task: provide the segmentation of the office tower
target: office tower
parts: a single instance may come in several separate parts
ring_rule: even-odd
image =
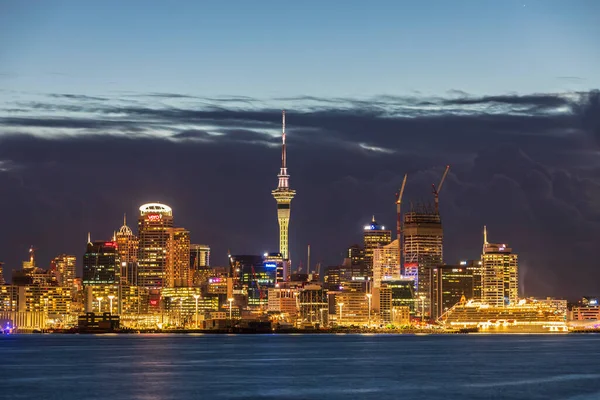
[[[405,214],[402,236],[403,240],[405,277],[414,280],[416,296],[422,304],[416,311],[419,316],[424,312],[426,317],[431,315],[431,268],[443,264],[443,232],[441,220],[439,213],[424,206],[421,206]]]
[[[167,263],[165,271],[165,276],[164,287],[187,287],[191,286],[190,255],[190,232],[183,228],[168,228],[169,236],[167,244]]]
[[[290,204],[296,193],[295,190],[290,189],[289,184],[289,176],[287,172],[285,122],[285,110],[282,113],[282,163],[278,177],[279,180],[277,189],[273,190],[272,194],[277,203],[277,209],[279,228],[279,251],[284,259],[289,259],[289,234]]]
[[[165,271],[167,267],[167,250],[170,234],[169,229],[173,227],[173,219],[172,210],[169,206],[158,203],[150,203],[142,205],[139,209],[140,213],[138,220],[139,247],[138,254],[138,286],[145,287],[151,289],[161,289],[164,285],[165,275]]]
[[[518,301],[518,258],[517,254],[512,253],[512,249],[505,244],[495,244],[487,242],[487,231],[484,227],[484,242],[482,258],[482,301],[493,306],[503,306],[516,305]]]
[[[230,260],[231,274],[233,278],[233,295],[238,295],[235,306],[239,307],[243,307],[242,298],[244,303],[251,308],[266,310],[268,305],[268,287],[275,287],[276,275],[277,271],[275,266],[264,262],[264,257],[255,255],[231,255]]]
[[[308,284],[298,290],[297,297],[297,305],[301,320],[303,324],[306,323],[313,325],[317,323],[321,326],[327,325],[328,321],[328,306],[327,291],[320,284]]]
[[[400,273],[400,258],[398,241],[397,239],[386,245],[380,245],[374,249],[373,256],[373,287],[377,288],[381,287],[382,281],[391,280],[397,280],[401,278]]]
[[[264,256],[264,263],[265,267],[272,268],[276,268],[276,282],[278,283],[288,281],[290,278],[289,261],[284,259],[283,258],[281,253],[266,253]]]
[[[86,251],[83,258],[83,282],[84,286],[95,285],[116,284],[120,283],[120,272],[121,266],[119,253],[117,249],[117,243],[112,241],[96,241],[87,243]]]
[[[385,230],[385,227],[378,224],[373,216],[371,223],[365,226],[363,235],[364,243],[364,263],[369,266],[369,270],[373,268],[373,253],[375,248],[379,245],[388,245],[391,241],[391,230]]]
[[[192,270],[195,270],[210,266],[210,248],[208,245],[198,244],[190,244],[190,266]]]
[[[350,259],[351,264],[354,265],[361,265],[365,263],[365,251],[363,247],[357,244],[354,244],[348,248],[347,254],[347,258]]]
[[[459,302],[461,298],[468,299],[473,299],[474,283],[473,273],[464,266],[442,265],[432,268],[432,318],[437,319],[445,312]]]
[[[472,299],[476,301],[481,301],[482,297],[482,260],[464,260],[460,262],[460,266],[466,268],[473,276],[473,298],[467,298],[468,301]]]
[[[5,285],[6,283],[3,273],[3,267],[4,263],[2,262],[0,262],[0,285]]]
[[[115,235],[121,262],[121,282],[124,284],[133,285],[137,285],[138,263],[138,257],[139,241],[132,231],[127,225],[125,215],[124,217],[123,225]]]
[[[73,287],[76,271],[76,257],[72,255],[61,254],[53,259],[51,263],[51,268],[55,270],[57,275],[58,285],[65,287]]]

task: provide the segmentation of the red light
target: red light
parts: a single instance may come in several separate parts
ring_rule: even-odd
[[[116,243],[114,242],[105,242],[104,245],[108,247],[116,247]]]
[[[151,300],[150,303],[152,305],[156,305],[157,304],[157,300]]]

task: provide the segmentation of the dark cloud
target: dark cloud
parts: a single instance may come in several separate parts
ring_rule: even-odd
[[[482,225],[487,224],[491,241],[508,242],[521,257],[523,290],[529,295],[575,296],[600,292],[594,243],[600,238],[600,185],[597,179],[598,165],[590,150],[597,150],[599,105],[599,92],[471,97],[456,90],[445,99],[392,96],[379,96],[371,100],[317,98],[308,96],[284,100],[295,105],[287,112],[290,185],[299,192],[292,205],[291,252],[294,262],[305,261],[306,245],[311,243],[312,259],[327,265],[339,262],[347,245],[360,241],[361,228],[373,213],[384,224],[394,226],[394,196],[405,173],[409,173],[405,204],[431,201],[431,184],[439,181],[445,164],[453,166],[440,197],[445,230],[444,256],[447,262],[480,256]],[[278,221],[270,191],[276,186],[279,161],[280,110],[268,105],[231,108],[224,103],[197,106],[132,104],[116,99],[94,104],[73,98],[56,97],[56,102],[19,103],[19,117],[10,112],[0,118],[0,185],[5,195],[0,197],[0,206],[6,210],[0,252],[7,269],[16,268],[31,243],[39,248],[40,259],[45,262],[62,251],[82,255],[88,230],[95,237],[108,237],[119,227],[123,211],[132,217],[141,203],[162,200],[174,208],[176,222],[192,230],[192,241],[212,245],[214,263],[224,264],[228,248],[234,253],[258,253],[276,249]]]

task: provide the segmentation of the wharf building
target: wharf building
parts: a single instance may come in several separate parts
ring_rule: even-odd
[[[439,212],[422,205],[415,208],[411,207],[411,211],[404,215],[402,232],[404,255],[404,265],[405,277],[414,280],[416,297],[422,302],[422,306],[415,311],[421,318],[428,318],[432,316],[431,301],[432,286],[431,275],[431,268],[443,264],[443,233],[442,224]]]
[[[497,307],[501,306],[516,305],[518,301],[518,256],[505,244],[495,244],[487,242],[487,229],[484,227],[484,241],[482,259],[482,301],[488,305]]]
[[[372,220],[369,224],[364,226],[363,234],[364,250],[364,262],[368,267],[372,274],[374,252],[377,247],[387,245],[391,242],[391,230],[386,230],[384,226],[380,225],[375,221],[375,217],[373,216]]]
[[[286,137],[285,128],[285,110],[282,113],[282,153],[281,166],[278,178],[278,187],[272,191],[272,195],[276,201],[277,205],[277,212],[279,227],[279,252],[285,260],[289,260],[289,233],[290,211],[291,202],[295,196],[296,192],[290,188],[289,181],[289,175],[287,171]]]

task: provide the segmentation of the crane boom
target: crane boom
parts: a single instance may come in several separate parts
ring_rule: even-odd
[[[447,165],[441,180],[437,188],[437,193],[439,194],[440,191],[449,171],[450,167],[451,166]]]
[[[397,230],[398,250],[398,254],[399,260],[398,260],[402,276],[404,273],[402,266],[402,252],[401,229],[401,205],[403,194],[405,187],[407,179],[407,174],[405,174],[400,190],[397,194],[396,202],[397,208]]]

